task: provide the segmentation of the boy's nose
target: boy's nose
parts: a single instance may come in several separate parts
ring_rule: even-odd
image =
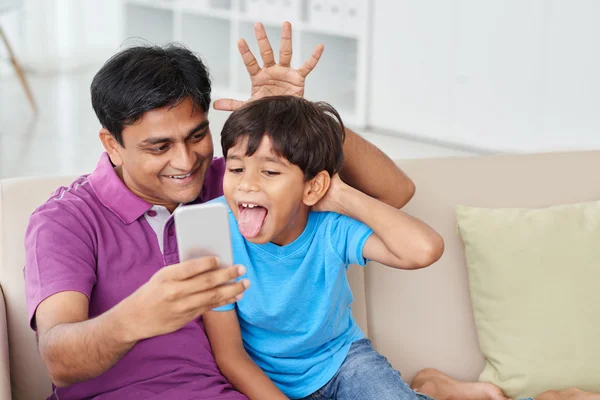
[[[240,190],[247,192],[255,192],[260,190],[260,188],[257,182],[257,181],[252,173],[244,173],[244,174],[238,185]]]

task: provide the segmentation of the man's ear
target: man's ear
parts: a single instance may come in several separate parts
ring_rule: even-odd
[[[100,139],[104,148],[108,154],[113,165],[118,166],[122,166],[123,162],[121,155],[123,148],[114,137],[110,133],[106,128],[102,128],[99,133]]]
[[[328,190],[330,186],[331,180],[329,173],[324,170],[318,173],[315,177],[305,183],[305,187],[304,191],[303,200],[304,204],[308,206],[313,206],[324,197]]]

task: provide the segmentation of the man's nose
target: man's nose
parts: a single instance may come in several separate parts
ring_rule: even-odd
[[[177,169],[182,172],[187,173],[191,172],[195,165],[197,160],[195,154],[190,147],[185,144],[177,144],[171,162],[171,166]]]

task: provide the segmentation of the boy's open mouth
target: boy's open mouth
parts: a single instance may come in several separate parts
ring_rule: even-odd
[[[268,212],[267,208],[255,203],[238,202],[239,212],[238,226],[242,235],[247,238],[252,238],[258,235],[264,223]]]

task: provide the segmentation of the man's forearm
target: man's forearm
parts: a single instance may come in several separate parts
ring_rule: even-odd
[[[346,139],[344,143],[344,162],[340,174],[342,180],[357,189],[379,200],[396,208],[401,208],[411,199],[415,191],[415,187],[411,179],[400,170],[391,159],[375,146],[346,127]]]
[[[40,353],[48,369],[53,382],[56,386],[63,387],[99,376],[115,364],[135,345],[136,341],[129,339],[125,333],[117,309],[115,308],[95,318],[80,322],[60,324],[55,326],[46,332],[39,340]]]

